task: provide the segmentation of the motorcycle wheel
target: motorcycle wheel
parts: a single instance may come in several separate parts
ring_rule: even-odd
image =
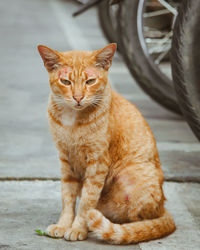
[[[131,73],[136,80],[140,87],[153,99],[164,107],[178,114],[182,114],[181,113],[173,85],[173,83],[159,68],[154,62],[152,58],[149,54],[145,41],[143,31],[143,14],[146,1],[144,0],[124,0],[119,4],[118,15],[118,30],[118,39],[120,43],[120,50],[129,69]]]
[[[173,39],[172,40],[172,73],[174,81],[175,90],[179,101],[182,112],[189,125],[198,139],[200,140],[200,83],[199,79],[200,59],[200,16],[200,2],[195,0],[183,0],[179,10],[179,13],[175,23]]]
[[[115,4],[113,7],[110,5],[108,0],[102,0],[98,5],[98,13],[100,25],[102,29],[105,36],[110,43],[118,43],[117,35],[116,30],[116,20],[113,19],[117,18],[115,16],[114,10],[113,12],[112,8],[117,8],[117,6]]]

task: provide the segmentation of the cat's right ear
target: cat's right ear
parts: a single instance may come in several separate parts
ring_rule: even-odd
[[[49,73],[50,72],[51,72],[59,67],[60,65],[59,61],[60,57],[57,51],[55,51],[45,46],[41,45],[39,45],[38,48],[38,50],[43,60],[44,64],[44,65]]]

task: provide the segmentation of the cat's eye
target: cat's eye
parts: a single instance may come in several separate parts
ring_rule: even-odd
[[[66,79],[60,79],[60,82],[65,85],[71,85],[71,81],[70,81]]]
[[[96,81],[96,79],[90,79],[86,81],[86,84],[90,85],[95,83]]]

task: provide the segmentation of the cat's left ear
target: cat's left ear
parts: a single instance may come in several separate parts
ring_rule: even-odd
[[[49,72],[50,72],[58,68],[60,65],[59,61],[60,57],[58,52],[51,49],[45,46],[41,45],[39,45],[38,48],[38,50],[43,60],[44,64],[44,65],[48,71]]]
[[[112,43],[108,45],[102,49],[97,51],[96,58],[96,66],[99,67],[104,68],[102,69],[108,70],[111,65],[112,61],[112,59],[116,50],[117,46],[117,44],[116,43]]]

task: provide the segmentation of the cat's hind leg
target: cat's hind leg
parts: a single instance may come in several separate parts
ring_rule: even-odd
[[[149,219],[158,217],[162,214],[163,210],[164,197],[161,184],[162,181],[158,174],[159,172],[152,163],[143,163],[142,166],[134,164],[126,168],[123,168],[113,179],[112,184],[108,192],[102,194],[98,204],[97,209],[102,212],[105,216],[113,222],[118,223],[124,223],[138,221],[144,219]]]
[[[162,179],[153,163],[144,163],[141,165],[133,165],[131,170],[127,168],[121,171],[115,182],[109,192],[103,195],[102,196],[97,208],[98,210],[92,210],[88,212],[88,224],[89,230],[93,232],[99,239],[103,239],[114,244],[126,244],[140,242],[163,237],[171,233],[175,230],[175,225],[172,217],[163,206],[164,200],[164,196],[162,190]]]

